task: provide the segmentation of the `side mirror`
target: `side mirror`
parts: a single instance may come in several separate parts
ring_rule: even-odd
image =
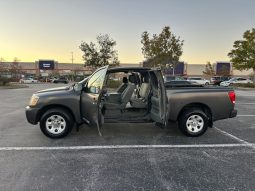
[[[76,83],[74,86],[74,90],[77,91],[81,91],[83,88],[83,84],[79,83]]]
[[[100,87],[90,86],[92,87],[87,88],[88,92],[91,93],[98,94],[100,91]]]

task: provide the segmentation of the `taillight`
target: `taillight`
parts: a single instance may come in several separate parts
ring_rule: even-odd
[[[236,96],[234,91],[229,91],[231,92],[228,92],[229,97],[231,102],[234,104],[235,104]]]

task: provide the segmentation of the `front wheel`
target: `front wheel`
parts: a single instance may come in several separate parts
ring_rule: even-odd
[[[41,118],[40,123],[40,128],[44,135],[51,138],[61,138],[67,136],[71,131],[74,125],[74,121],[72,116],[67,110],[60,108],[52,108],[45,112]]]
[[[204,111],[200,110],[202,109],[191,108],[184,111],[179,118],[179,128],[183,134],[184,133],[187,136],[193,137],[197,137],[200,136],[205,133],[208,128],[209,122],[209,118]]]

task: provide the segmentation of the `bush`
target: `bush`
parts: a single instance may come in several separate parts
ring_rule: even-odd
[[[115,89],[119,87],[122,83],[121,81],[117,81],[109,79],[108,80],[106,86],[108,88],[114,88]]]
[[[255,88],[255,84],[253,83],[250,83],[246,84],[234,84],[234,87],[242,87],[251,88]]]
[[[0,84],[1,86],[5,86],[9,84],[10,80],[10,78],[2,77],[0,77]]]

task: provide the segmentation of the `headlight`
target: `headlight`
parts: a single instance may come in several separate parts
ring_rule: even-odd
[[[33,94],[30,100],[29,105],[30,106],[35,106],[37,103],[39,99],[39,97]]]

